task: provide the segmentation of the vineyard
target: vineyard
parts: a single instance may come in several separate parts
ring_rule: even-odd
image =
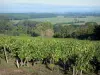
[[[73,75],[78,75],[76,74],[82,75],[83,73],[94,72],[98,73],[98,72],[100,68],[100,42],[98,41],[91,41],[83,40],[85,41],[74,39],[60,39],[48,38],[44,38],[36,37],[38,38],[28,37],[21,37],[5,36],[1,36],[0,39],[0,59],[5,59],[6,62],[9,63],[9,59],[11,58],[15,59],[17,68],[19,68],[25,66],[29,66],[30,62],[34,67],[34,63],[37,61],[43,62],[42,63],[47,65],[52,64],[59,65],[64,68],[62,69],[65,71],[72,71]]]

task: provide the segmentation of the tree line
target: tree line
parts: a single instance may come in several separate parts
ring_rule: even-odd
[[[71,38],[84,39],[96,40],[100,39],[99,33],[100,31],[100,25],[99,25],[95,22],[89,22],[85,23],[85,25],[61,25],[63,24],[57,25],[58,24],[54,25],[54,30],[55,34],[54,37],[59,38],[57,37],[62,38]]]
[[[84,13],[80,12],[82,13],[78,12],[74,13],[76,12],[72,13],[74,12],[59,13],[37,13],[33,12],[35,13],[0,13],[0,16],[3,16],[1,15],[9,17],[10,20],[21,20],[25,19],[23,20],[27,19],[40,18],[48,18],[60,16],[64,16],[66,19],[66,17],[79,18],[86,18],[86,16],[92,16],[96,17],[100,16],[100,13],[96,13],[95,11],[95,13],[91,12],[87,12],[86,14],[86,12]]]
[[[28,19],[41,18],[46,18],[57,17],[57,14],[49,13],[1,13],[0,16],[3,16],[1,15],[9,17],[10,20],[22,20],[25,19],[23,20]]]
[[[63,38],[71,38],[84,39],[95,40],[99,40],[100,38],[99,31],[100,33],[100,25],[99,25],[95,22],[88,22],[84,24],[86,25],[77,25],[69,24],[71,25],[61,23],[53,25],[52,23],[48,22],[40,22],[28,20],[21,20],[18,22],[17,23],[4,16],[1,16],[0,21],[0,34],[11,35],[15,36],[26,35],[35,37],[37,36],[48,37]]]

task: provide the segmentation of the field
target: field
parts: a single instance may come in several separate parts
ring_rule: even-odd
[[[89,75],[90,71],[92,74],[90,75],[92,75],[95,69],[91,67],[94,67],[92,66],[99,67],[99,66],[93,64],[93,61],[94,62],[96,63],[100,61],[100,54],[99,56],[100,50],[100,46],[99,48],[100,42],[98,41],[79,40],[75,39],[61,39],[47,38],[35,37],[37,38],[29,37],[19,37],[5,36],[1,36],[0,39],[0,53],[1,63],[5,58],[6,63],[9,64],[8,67],[13,64],[13,65],[15,64],[18,69],[16,70],[20,71],[21,68],[26,67],[26,70],[32,64],[37,63],[46,64],[46,67],[50,68],[48,69],[54,72],[55,68],[55,66],[60,65],[60,62],[64,62],[63,63],[61,67],[61,68],[64,72],[68,70],[71,74],[73,71],[73,74],[78,73],[85,73]],[[96,62],[93,58],[96,57],[97,60]],[[33,66],[32,68],[35,68],[36,69],[34,65]],[[90,64],[90,60],[92,63],[92,64]],[[44,65],[39,66],[40,67]],[[27,75],[27,73],[24,74]],[[41,75],[41,74],[42,73],[38,74]],[[14,61],[15,59],[15,63]],[[50,72],[49,70],[48,72]],[[52,73],[50,74],[52,75]],[[36,75],[38,75],[37,73]],[[46,75],[45,73],[44,75]],[[55,75],[57,75],[56,73]],[[62,75],[61,73],[60,75]]]
[[[37,21],[46,22],[46,21],[50,22],[54,24],[59,23],[72,23],[72,22],[76,25],[83,25],[87,22],[98,22],[96,23],[100,24],[100,17],[88,16],[85,18],[79,18],[65,17],[65,18],[62,16],[57,16],[59,17],[46,18],[42,18],[30,19],[28,20]],[[85,21],[82,23],[75,23],[75,19],[77,19],[77,21]],[[15,20],[15,22],[18,22],[20,20]]]

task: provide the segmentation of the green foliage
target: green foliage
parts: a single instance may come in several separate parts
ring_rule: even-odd
[[[100,61],[100,57],[99,53],[100,53],[99,49],[100,49],[98,44],[97,43],[97,42],[88,41],[84,41],[71,39],[58,39],[44,38],[46,39],[42,38],[36,38],[26,37],[28,38],[20,37],[13,37],[3,36],[5,37],[0,37],[0,49],[1,51],[1,47],[5,47],[7,52],[7,56],[10,55],[9,58],[11,57],[15,57],[16,56],[20,58],[22,60],[24,60],[24,63],[30,61],[31,59],[35,59],[42,60],[45,58],[50,57],[50,60],[53,60],[49,63],[53,64],[56,63],[61,59],[65,62],[69,60],[69,58],[73,58],[75,64],[71,64],[72,67],[76,66],[75,67],[76,69],[80,71],[81,70],[85,72],[89,72],[92,68],[91,64],[90,63],[90,62],[93,58],[95,56],[97,57],[98,61]],[[75,60],[75,55],[77,56]]]
[[[0,16],[0,33],[3,34],[10,34],[13,28],[12,22],[10,21],[8,17],[4,16]]]
[[[93,40],[94,39],[99,39],[99,25],[95,22],[88,22],[84,25],[75,25],[77,26],[71,25],[66,25],[60,24],[59,26],[59,24],[54,26],[54,34],[55,32],[54,37],[63,38],[72,38],[85,39]]]
[[[74,26],[70,25],[57,25],[55,26],[54,27],[54,33],[55,31],[54,37],[61,37],[62,38],[71,37],[73,36],[71,36],[75,29]]]
[[[44,37],[44,36],[48,36],[48,34],[51,38],[53,35],[53,25],[49,22],[45,22],[37,24],[34,30],[35,32],[36,33],[41,36]]]
[[[52,37],[52,36],[60,38],[71,38],[86,39],[99,39],[99,30],[98,32],[99,28],[99,25],[95,22],[88,22],[84,24],[86,25],[80,25],[80,26],[78,25],[76,26],[71,23],[70,24],[68,23],[59,23],[53,26],[50,22],[39,22],[28,20],[22,20],[17,23],[12,22],[12,20],[11,20],[6,16],[2,16],[4,15],[0,16],[0,34],[10,35],[19,36],[37,36],[48,37]]]

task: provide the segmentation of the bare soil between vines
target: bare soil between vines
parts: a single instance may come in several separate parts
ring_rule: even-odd
[[[33,66],[30,65],[30,67],[22,67],[18,68],[20,69],[16,68],[15,64],[13,64],[13,62],[14,60],[9,61],[9,63],[7,63],[3,60],[1,60],[0,67],[0,75],[73,75],[71,74],[64,74],[64,72],[58,68],[58,65],[55,70],[51,71],[50,69],[46,68],[46,66],[42,64],[37,64]],[[92,75],[96,75],[94,74],[89,74]],[[100,73],[98,74],[100,75]],[[87,75],[86,73],[85,75]]]

